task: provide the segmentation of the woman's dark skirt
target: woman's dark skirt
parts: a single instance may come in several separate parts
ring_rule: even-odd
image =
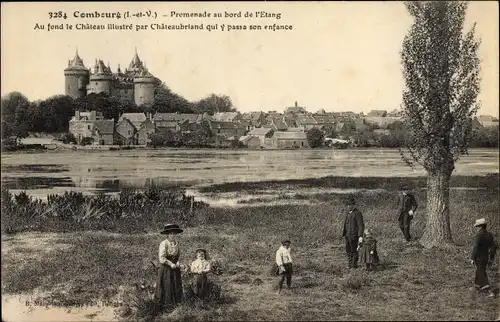
[[[169,266],[164,264],[160,266],[158,273],[156,287],[155,298],[158,304],[162,306],[167,306],[179,304],[183,301],[183,293],[181,276],[181,272],[180,268],[173,269]]]

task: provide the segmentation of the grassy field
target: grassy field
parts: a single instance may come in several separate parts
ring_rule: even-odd
[[[342,195],[332,195],[328,200],[313,206],[285,206],[226,209],[209,208],[199,210],[180,237],[182,252],[181,262],[188,265],[194,258],[194,249],[206,246],[212,258],[221,266],[222,275],[211,275],[211,280],[221,286],[223,299],[209,305],[185,305],[156,318],[160,320],[388,320],[493,320],[499,317],[498,300],[475,297],[471,289],[475,272],[468,259],[474,232],[472,225],[476,218],[485,217],[489,220],[491,232],[498,233],[500,227],[498,191],[497,187],[483,190],[454,190],[451,194],[451,224],[456,246],[440,249],[424,250],[415,242],[405,244],[397,224],[397,197],[394,193],[358,194],[357,200],[366,222],[378,240],[381,265],[377,271],[369,273],[359,269],[348,271],[341,231],[345,209]],[[158,245],[163,238],[152,229],[140,233],[126,234],[98,231],[80,231],[64,233],[30,232],[2,236],[2,291],[6,294],[33,294],[46,301],[67,307],[90,304],[100,300],[117,305],[118,312],[129,312],[128,318],[134,318],[132,300],[135,283],[150,285],[154,283],[155,271],[150,262],[156,260]],[[293,288],[280,296],[276,294],[277,279],[269,274],[276,250],[282,238],[289,238],[292,242],[292,255],[295,261]],[[411,233],[417,238],[423,233],[425,208],[425,190],[418,190],[417,196],[420,206]],[[499,289],[498,260],[489,274],[492,283]]]

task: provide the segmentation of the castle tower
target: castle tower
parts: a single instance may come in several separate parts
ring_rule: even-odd
[[[96,64],[94,68],[94,73],[90,75],[89,94],[92,93],[98,94],[99,93],[105,93],[111,96],[112,92],[112,84],[113,76],[111,71],[109,67],[106,67],[102,60],[96,60]]]
[[[64,69],[65,81],[65,94],[75,99],[83,97],[87,94],[87,86],[89,82],[89,71],[84,65],[82,60],[78,54],[78,50],[76,50],[76,54],[72,61],[68,61],[68,68]]]
[[[156,80],[147,70],[143,70],[140,74],[134,77],[134,100],[137,106],[145,105],[146,106],[152,106],[154,99],[155,86]]]
[[[155,87],[156,80],[148,71],[144,66],[138,55],[136,50],[133,58],[127,70],[129,72],[134,73],[134,100],[137,106],[145,105],[150,106],[153,104]]]

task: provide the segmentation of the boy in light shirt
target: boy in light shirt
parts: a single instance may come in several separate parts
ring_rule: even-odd
[[[205,249],[197,249],[196,252],[196,260],[191,263],[191,271],[196,277],[196,282],[195,293],[199,298],[203,299],[207,296],[208,290],[208,280],[207,275],[209,271],[210,273],[211,267],[209,260],[208,262],[208,257],[207,253]]]
[[[287,287],[290,289],[291,288],[292,266],[292,258],[290,252],[290,247],[291,243],[289,240],[285,240],[279,248],[276,253],[276,263],[278,267],[277,275],[281,276],[278,286],[279,286],[278,294],[281,294],[283,284],[286,278]]]

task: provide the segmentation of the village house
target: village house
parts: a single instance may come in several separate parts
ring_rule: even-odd
[[[238,121],[240,116],[238,112],[217,112],[212,116],[212,120],[214,121],[223,122],[234,122]]]
[[[157,130],[160,132],[164,133],[168,131],[176,133],[184,131],[188,131],[195,126],[193,124],[201,124],[202,120],[206,120],[206,115],[202,114],[176,113],[156,113],[153,117],[153,121]]]
[[[250,149],[257,149],[262,147],[260,138],[256,136],[251,135],[247,135],[239,138],[239,142],[240,142],[245,146]]]
[[[122,113],[118,121],[119,122],[126,118],[127,119],[133,124],[137,131],[140,127],[141,127],[142,123],[149,119],[151,120],[152,118],[151,112],[147,115],[143,113]]]
[[[265,146],[266,142],[266,138],[271,138],[274,132],[274,130],[270,128],[267,128],[263,127],[261,128],[257,128],[250,131],[247,135],[252,136],[259,138],[260,143],[260,146]]]
[[[271,119],[269,122],[262,126],[265,128],[269,128],[278,131],[286,131],[288,127],[287,124],[280,119]]]
[[[250,128],[249,129],[257,128],[263,126],[266,122],[266,118],[264,113],[259,111],[260,112],[255,112],[245,113],[241,115],[240,119],[241,123],[249,124]]]
[[[147,120],[143,122],[137,132],[137,144],[142,145],[146,145],[148,144],[150,140],[150,136],[155,133],[156,133],[156,127],[154,123],[149,119],[147,119]]]
[[[480,123],[482,127],[486,127],[499,126],[499,122],[498,118],[495,117],[490,115],[481,115],[477,117],[478,122]]]
[[[312,116],[318,125],[322,126],[329,125],[333,126],[334,125],[337,123],[336,120],[335,116],[332,114],[328,114],[324,113],[322,114],[313,114]]]
[[[400,121],[403,119],[400,117],[378,117],[368,116],[364,118],[366,124],[370,125],[374,125],[382,129],[387,129],[388,126],[398,121]]]
[[[385,110],[371,110],[367,115],[367,116],[376,117],[386,117],[387,115],[387,111]]]
[[[137,145],[137,129],[131,121],[127,118],[121,118],[117,123],[115,128],[114,143],[118,145]]]
[[[312,117],[312,115],[307,114],[303,114],[301,115],[297,115],[296,118],[296,123],[297,127],[303,127],[305,131],[309,131],[313,128],[319,128],[322,126],[317,124],[319,123]]]
[[[238,138],[246,134],[246,130],[245,126],[240,123],[234,122],[209,121],[210,125],[210,129],[214,137],[220,136],[228,138]]]
[[[296,120],[296,116],[293,114],[286,114],[283,116],[283,120],[288,127],[296,127],[298,126]]]
[[[305,108],[305,107],[298,106],[298,104],[296,100],[294,106],[288,107],[285,109],[285,113],[288,114],[306,114],[307,112]]]
[[[306,132],[280,132],[276,131],[273,135],[270,141],[272,148],[281,149],[289,149],[304,148],[308,148],[309,146],[306,134]]]
[[[401,117],[403,116],[403,112],[404,111],[395,109],[390,112],[388,112],[386,116],[389,117]]]
[[[81,112],[77,110],[69,122],[69,131],[75,138],[78,144],[80,144],[84,138],[92,138],[93,144],[100,145],[112,145],[114,140],[114,120],[105,120],[102,113],[94,111],[88,112]]]

